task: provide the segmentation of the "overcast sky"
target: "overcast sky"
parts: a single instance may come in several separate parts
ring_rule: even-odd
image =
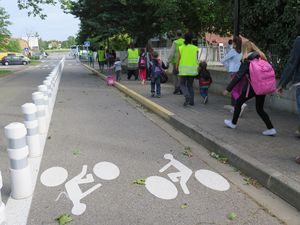
[[[12,24],[8,28],[11,33],[13,37],[22,37],[26,36],[26,33],[37,32],[40,38],[44,40],[61,40],[59,41],[67,40],[68,36],[74,36],[77,34],[79,27],[79,20],[72,15],[63,13],[59,5],[53,6],[44,6],[45,11],[43,12],[48,15],[44,21],[38,17],[28,17],[26,10],[19,10],[17,4],[17,0],[0,0],[0,6],[4,8],[6,12],[11,16],[9,20]]]

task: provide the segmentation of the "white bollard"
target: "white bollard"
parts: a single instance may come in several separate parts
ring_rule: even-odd
[[[50,106],[51,98],[48,97],[48,89],[46,85],[39,85],[38,88],[38,92],[41,92],[42,93],[44,97],[44,102],[46,115],[47,119],[50,115],[50,109],[51,111],[50,107],[51,108]]]
[[[7,150],[10,161],[11,188],[11,197],[15,199],[21,199],[26,198],[32,195],[33,189],[32,183],[31,170],[28,163],[28,147],[26,144],[26,129],[23,123],[11,123],[5,127],[5,135],[8,140],[8,146]]]
[[[44,95],[40,92],[34,92],[33,94],[32,92],[32,97],[33,101],[37,108],[37,115],[39,126],[39,133],[41,134],[45,134],[47,131],[47,124],[46,112],[44,102]]]
[[[41,144],[40,139],[38,122],[37,115],[37,108],[35,104],[31,103],[27,103],[22,105],[22,111],[24,115],[24,122],[25,126],[27,129],[27,134],[26,138],[27,140],[27,144],[29,148],[29,157],[37,157],[41,156]]]
[[[6,216],[5,209],[5,205],[2,201],[2,199],[1,190],[3,186],[2,175],[0,170],[0,225],[4,224],[2,225],[6,224]]]

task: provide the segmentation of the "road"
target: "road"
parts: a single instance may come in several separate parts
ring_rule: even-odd
[[[163,121],[137,104],[84,68],[73,59],[67,58],[59,89],[42,160],[39,177],[34,193],[27,225],[53,225],[58,223],[54,219],[63,214],[69,214],[73,220],[70,224],[79,225],[103,224],[108,225],[181,225],[236,224],[271,225],[282,224],[282,222],[250,196],[238,185],[232,181],[233,177],[243,180],[234,168],[217,162],[208,155],[207,150],[171,127]],[[20,106],[26,102],[31,101],[31,94],[48,74],[58,61],[59,57],[50,58],[40,65],[27,69],[0,79],[1,95],[0,111],[2,118],[1,123],[2,127],[13,121],[22,121]],[[2,128],[1,135],[1,168],[4,178],[3,199],[6,200],[10,191],[7,156]],[[214,178],[212,184],[206,178]],[[261,190],[266,195],[270,195],[267,191]],[[46,65],[51,65],[46,69],[42,68]],[[146,185],[142,182],[146,179]]]

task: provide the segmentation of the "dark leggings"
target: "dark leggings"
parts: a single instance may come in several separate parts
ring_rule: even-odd
[[[270,129],[274,128],[270,119],[268,115],[264,110],[265,95],[256,95],[252,88],[251,87],[248,96],[249,97],[246,97],[246,93],[244,90],[241,94],[241,95],[236,101],[233,117],[232,122],[233,124],[237,124],[238,119],[241,111],[241,107],[245,102],[254,97],[255,97],[256,101],[256,110],[258,114],[262,119],[265,123],[267,128]]]

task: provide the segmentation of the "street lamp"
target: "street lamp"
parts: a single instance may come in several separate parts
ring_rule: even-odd
[[[234,36],[239,36],[240,30],[240,0],[235,0],[234,5],[235,3],[234,8]]]

